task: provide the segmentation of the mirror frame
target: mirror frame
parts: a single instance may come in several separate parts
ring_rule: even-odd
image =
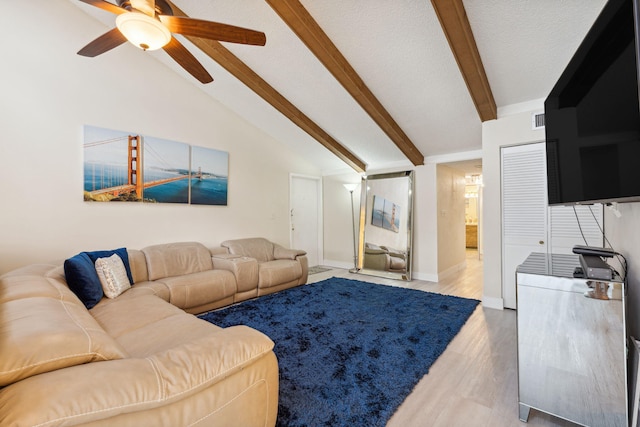
[[[359,226],[358,253],[358,273],[392,279],[410,281],[412,274],[412,250],[413,210],[414,176],[414,171],[404,171],[400,172],[385,173],[366,176],[362,178]],[[406,203],[405,206],[400,206],[402,210],[406,210],[406,222],[406,247],[398,248],[394,248],[405,252],[405,269],[399,272],[378,270],[364,267],[365,255],[365,245],[367,237],[367,229],[374,226],[367,223],[371,221],[373,201],[373,196],[370,185],[380,180],[391,179],[404,178],[408,178],[408,187],[407,194],[401,196],[402,200],[397,200],[398,203]]]

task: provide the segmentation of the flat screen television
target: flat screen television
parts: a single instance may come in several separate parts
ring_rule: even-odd
[[[640,108],[638,92],[638,7],[639,0],[609,0],[545,101],[545,117],[548,199],[550,205],[564,205],[640,201]]]

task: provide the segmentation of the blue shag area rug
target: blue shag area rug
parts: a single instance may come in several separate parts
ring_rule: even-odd
[[[318,426],[383,427],[389,419],[472,314],[480,301],[335,277],[326,280],[293,288],[198,316],[221,327],[244,324],[263,332],[275,342],[274,351],[278,358],[280,374],[280,391],[277,426]]]

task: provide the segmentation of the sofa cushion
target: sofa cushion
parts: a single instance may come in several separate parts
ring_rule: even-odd
[[[30,264],[5,273],[0,276],[0,280],[9,277],[37,276],[47,275],[49,272],[58,267],[58,265],[51,263],[53,264]]]
[[[5,302],[2,306],[2,316],[0,316],[0,387],[42,373],[89,362],[124,358],[128,355],[116,341],[108,335],[75,297],[64,295],[64,288],[59,288],[61,298],[41,297],[31,297]]]
[[[202,272],[166,278],[158,280],[161,283],[165,284],[170,291],[170,298],[169,302],[179,308],[186,309],[202,306],[214,302],[219,301],[232,296],[236,293],[237,289],[235,277],[230,271],[224,270],[208,270]]]
[[[152,325],[162,319],[180,314],[184,314],[184,311],[167,302],[162,300],[154,295],[138,295],[132,298],[125,298],[129,291],[122,296],[124,297],[112,301],[106,299],[107,305],[103,302],[91,310],[91,314],[107,333],[117,341],[122,336],[132,331]],[[130,290],[132,291],[136,289],[137,284]],[[125,346],[124,349],[129,352]]]
[[[213,269],[213,265],[210,252],[204,245],[196,242],[180,242],[176,243],[162,244],[147,247],[141,250],[146,256],[148,275],[148,280],[155,280],[167,277],[171,277],[200,272]]]
[[[86,253],[80,253],[64,261],[64,268],[66,281],[70,289],[75,293],[85,306],[89,309],[96,305],[103,298],[103,290],[93,262]]]
[[[124,265],[121,259],[117,254],[114,254],[107,258],[100,258],[96,260],[95,267],[103,289],[105,296],[112,299],[115,298],[131,287]]]
[[[170,302],[170,291],[164,283],[157,281],[147,281],[143,282],[137,283],[118,297],[118,301],[129,298],[136,298],[143,295],[153,295],[167,302]],[[104,298],[101,302],[94,307],[91,311],[93,313],[98,306],[105,304],[109,304],[116,301],[106,298]]]
[[[168,303],[152,295],[139,295],[134,298],[123,299],[119,298],[115,304],[100,304],[93,309],[92,313],[96,319],[104,328],[127,352],[132,357],[146,357],[156,353],[188,342],[209,333],[222,329],[210,323],[199,319]]]
[[[250,257],[255,259],[259,262],[266,262],[274,259],[274,247],[273,243],[266,239],[262,238],[246,238],[244,239],[228,240],[221,243],[221,246],[226,247],[231,254]]]
[[[102,250],[89,252],[85,252],[94,264],[97,259],[111,256],[116,253],[121,259],[125,267],[126,273],[127,271],[127,276],[131,284],[135,283],[132,274],[127,251],[125,247],[112,250]]]
[[[32,297],[52,297],[57,298],[61,292],[51,284],[57,284],[57,287],[64,286],[68,292],[69,290],[68,286],[64,285],[64,277],[61,282],[57,281],[52,282],[46,279],[40,274],[30,274],[33,272],[23,268],[24,273],[22,275],[12,274],[5,274],[0,277],[0,304],[8,301]],[[50,271],[53,267],[49,266]],[[72,292],[68,293],[73,296]]]
[[[279,285],[300,279],[302,275],[302,268],[300,262],[289,260],[276,260],[259,264],[259,279],[258,288],[266,288]]]

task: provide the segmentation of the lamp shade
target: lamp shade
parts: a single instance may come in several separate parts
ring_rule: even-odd
[[[159,21],[145,14],[136,12],[131,12],[118,15],[116,19],[116,26],[129,42],[144,50],[156,50],[166,45],[171,39],[171,32]]]
[[[358,184],[350,183],[344,183],[343,185],[346,190],[350,192],[352,192],[357,188]]]

